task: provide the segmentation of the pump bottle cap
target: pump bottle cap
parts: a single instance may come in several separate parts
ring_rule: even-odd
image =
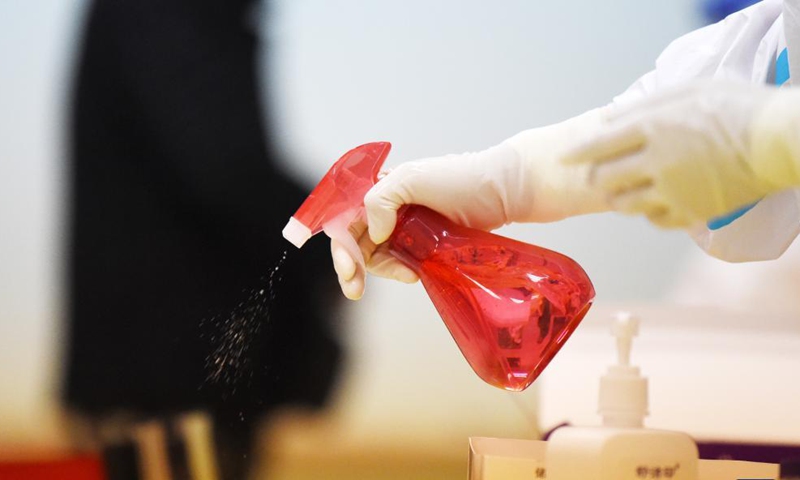
[[[639,319],[626,312],[621,312],[616,315],[612,324],[611,332],[616,338],[618,357],[618,364],[610,366],[607,372],[600,380],[599,405],[599,412],[603,418],[603,425],[609,427],[642,427],[644,418],[648,412],[648,390],[647,379],[641,376],[639,368],[630,365],[630,355],[632,340],[638,333]]]

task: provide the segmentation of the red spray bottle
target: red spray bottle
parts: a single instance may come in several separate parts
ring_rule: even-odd
[[[399,210],[397,226],[388,241],[390,253],[417,273],[436,308],[464,356],[478,376],[491,385],[511,391],[522,391],[535,380],[566,341],[588,311],[594,296],[592,283],[581,267],[571,259],[556,252],[483,231],[460,226],[425,206],[409,205]],[[378,142],[363,145],[348,152],[334,164],[284,228],[284,237],[299,248],[313,235],[322,231],[344,244],[355,258],[363,260],[359,248],[347,231],[349,224],[364,218],[363,197],[377,181],[378,173],[390,150],[390,143]]]

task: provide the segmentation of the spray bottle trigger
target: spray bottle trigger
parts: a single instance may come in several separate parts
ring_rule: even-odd
[[[366,271],[365,260],[357,241],[351,234],[348,227],[354,222],[359,220],[362,216],[363,208],[358,208],[356,211],[350,210],[336,217],[323,225],[323,231],[327,236],[343,245],[347,251],[357,264],[357,268],[364,272]]]

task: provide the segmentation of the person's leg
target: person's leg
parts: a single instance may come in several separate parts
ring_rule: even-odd
[[[218,419],[214,425],[214,437],[220,473],[220,480],[246,480],[251,472],[251,468],[255,463],[254,440],[255,422],[241,422]]]

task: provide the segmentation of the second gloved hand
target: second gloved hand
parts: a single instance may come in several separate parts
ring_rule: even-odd
[[[398,209],[407,203],[429,207],[459,224],[488,231],[513,222],[549,222],[576,215],[608,210],[603,194],[587,187],[588,166],[566,166],[559,161],[562,155],[598,130],[605,120],[605,109],[597,109],[561,123],[522,132],[496,146],[480,152],[429,158],[401,164],[377,183],[364,198],[368,224],[351,225],[351,233],[358,241],[370,273],[407,282],[417,281],[416,275],[394,258],[382,244],[389,238],[396,224]],[[365,275],[343,246],[334,241],[331,245],[334,263],[343,291],[348,298],[357,299],[363,294]]]
[[[787,174],[776,174],[772,171],[790,172],[791,161],[784,161],[774,151],[792,137],[788,117],[776,113],[788,109],[772,101],[779,92],[777,88],[741,83],[702,81],[653,95],[626,108],[619,109],[611,116],[607,125],[597,136],[567,156],[565,164],[592,164],[591,184],[606,193],[613,208],[625,213],[646,215],[653,223],[667,228],[688,227],[734,211],[790,184]]]

